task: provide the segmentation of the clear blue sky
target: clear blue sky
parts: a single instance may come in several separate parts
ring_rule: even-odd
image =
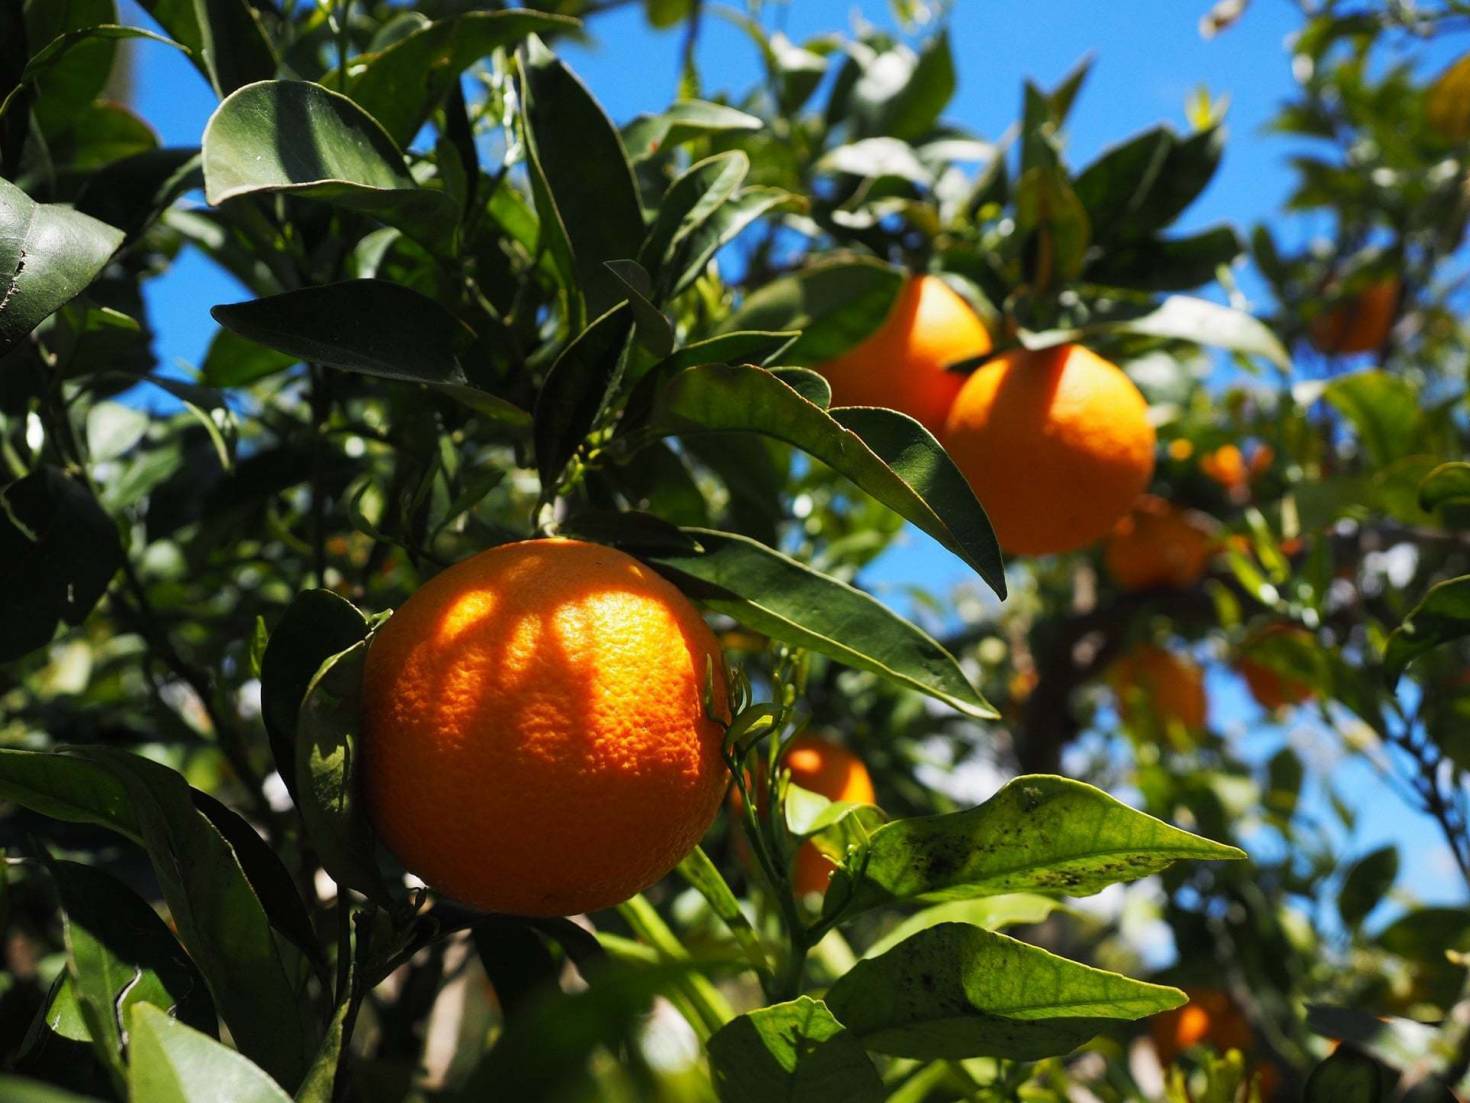
[[[1200,38],[1197,25],[1210,0],[1134,0],[1111,6],[1088,0],[1017,4],[991,0],[956,0],[950,23],[960,85],[947,117],[991,139],[999,136],[1018,116],[1023,78],[1051,86],[1088,53],[1096,62],[1071,120],[1068,161],[1079,168],[1103,148],[1162,120],[1185,129],[1185,102],[1197,88],[1229,99],[1229,139],[1222,168],[1204,196],[1184,215],[1181,231],[1229,221],[1244,230],[1265,217],[1289,245],[1329,228],[1306,218],[1284,223],[1274,217],[1292,184],[1286,160],[1299,146],[1262,130],[1292,89],[1287,38],[1299,25],[1299,10],[1285,0],[1256,0],[1238,25],[1211,42]],[[601,18],[592,25],[596,42],[562,51],[617,122],[666,106],[676,92],[682,31],[651,32],[636,6]],[[1335,767],[1330,777],[1363,815],[1349,850],[1360,854],[1387,840],[1402,843],[1405,874],[1399,882],[1426,900],[1459,902],[1463,897],[1434,829],[1389,794],[1361,764]],[[195,369],[214,330],[208,307],[245,297],[243,291],[190,251],[166,276],[151,283],[148,299],[161,360],[171,372]],[[211,93],[184,57],[165,46],[140,45],[136,106],[167,145],[197,145],[213,104]],[[876,565],[865,580],[897,604],[905,604],[899,588],[919,581],[939,595],[972,577],[962,565],[922,535],[914,534]],[[741,91],[757,81],[759,60],[748,38],[724,20],[708,16],[697,53],[706,96]],[[1261,756],[1275,749],[1286,733],[1265,723],[1232,674],[1215,666],[1208,681],[1214,723]],[[801,0],[783,9],[786,31],[794,40],[850,26],[855,14],[881,26],[893,26],[886,0]],[[1464,38],[1411,47],[1423,64],[1436,69],[1465,48]],[[1330,748],[1333,737],[1304,722],[1298,736]],[[123,0],[125,21],[148,25],[130,0]],[[1249,295],[1259,285],[1244,272],[1241,282]]]

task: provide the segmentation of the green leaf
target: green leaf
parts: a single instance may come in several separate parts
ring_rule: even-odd
[[[972,564],[1001,599],[1007,594],[1003,558],[989,520],[969,483],[931,433],[915,420],[895,411],[874,407],[847,407],[831,411],[832,418],[854,433],[906,483],[915,489],[926,504],[947,523],[959,545],[972,550]]]
[[[17,658],[51,641],[59,620],[75,626],[82,623],[102,596],[123,558],[117,527],[85,486],[53,467],[43,466],[0,491],[0,562],[5,564],[5,582],[0,591],[0,640],[0,662]]]
[[[39,1081],[0,1072],[0,1098],[4,1098],[8,1103],[97,1103],[93,1099],[75,1094]]]
[[[33,1],[14,5],[20,27],[7,31],[19,40],[21,69],[14,74],[12,92],[9,81],[0,88],[11,94],[0,97],[0,115],[18,106],[25,115],[25,103],[16,104],[17,95],[27,90],[30,111],[48,143],[102,93],[113,69],[117,51],[115,40],[104,36],[90,37],[84,33],[90,27],[119,22],[114,0],[72,0],[66,3],[38,3]],[[56,51],[60,58],[72,54],[66,64],[35,65],[34,56],[45,53],[60,42],[72,42],[74,49]],[[33,57],[26,57],[26,46]]]
[[[643,266],[657,277],[663,296],[678,280],[666,273],[665,268],[681,244],[735,194],[749,172],[749,157],[742,151],[734,150],[715,155],[694,164],[671,184],[661,200],[657,216],[648,232],[638,256]]]
[[[1382,1103],[1390,1097],[1384,1081],[1393,1081],[1375,1060],[1349,1045],[1344,1045],[1319,1064],[1308,1078],[1303,1093],[1303,1103]]]
[[[1054,913],[1067,910],[1067,906],[1055,898],[1032,893],[1010,893],[973,899],[948,901],[925,908],[905,918],[875,941],[863,954],[864,958],[878,957],[913,935],[943,923],[962,923],[991,930],[997,930],[1016,925],[1031,925],[1043,922]]]
[[[86,434],[88,456],[94,464],[116,459],[131,449],[143,436],[151,421],[146,413],[123,403],[103,401],[95,404],[87,411]]]
[[[875,137],[863,139],[831,149],[819,159],[814,167],[818,172],[843,173],[872,180],[893,177],[926,186],[932,185],[933,174],[920,160],[912,146],[895,138]]]
[[[1233,226],[1219,226],[1187,237],[1166,239],[1150,238],[1112,246],[1087,268],[1087,280],[1103,284],[1145,291],[1170,291],[1191,289],[1214,280],[1219,267],[1229,265],[1242,253],[1244,246]]]
[[[716,1093],[721,1103],[767,1103],[774,1100],[789,1103],[822,1103],[839,1099],[856,1103],[877,1103],[887,1097],[882,1080],[857,1039],[832,1014],[823,1003],[803,995],[794,1001],[768,1006],[737,1017],[709,1038],[708,1053]]]
[[[971,566],[1000,596],[1006,593],[1000,554],[992,529],[977,500],[954,482],[952,465],[929,433],[903,414],[848,415],[874,436],[873,445],[766,370],[747,366],[705,365],[676,374],[655,396],[651,422],[656,431],[677,436],[703,432],[753,432],[787,442],[828,465],[884,505],[928,533]],[[926,500],[930,493],[939,493],[940,501]]]
[[[752,293],[722,327],[724,333],[738,330],[795,331],[801,334],[782,357],[790,364],[813,365],[837,357],[874,333],[886,318],[903,283],[902,273],[887,265],[872,259],[831,260],[774,280]]]
[[[733,331],[687,345],[677,350],[659,364],[655,370],[668,374],[688,368],[714,363],[735,364],[768,364],[782,355],[800,335],[795,332]]]
[[[57,818],[102,824],[138,840],[147,851],[182,942],[208,984],[221,1015],[239,1047],[284,1082],[294,1083],[306,1068],[319,1029],[301,988],[305,978],[300,957],[288,946],[277,943],[263,907],[252,890],[230,845],[195,807],[189,787],[181,776],[156,762],[110,748],[92,747],[65,753],[0,750],[0,792],[20,805]]]
[[[1100,242],[1114,241],[1123,231],[1131,218],[1143,207],[1176,139],[1170,128],[1161,126],[1151,129],[1106,150],[1074,180],[1074,190],[1088,214],[1095,238]]]
[[[920,932],[877,958],[861,961],[832,985],[826,1000],[833,1013],[868,1049],[895,1056],[932,1060],[991,1056],[1027,1061],[1065,1054],[1116,1022],[1134,1020],[1183,1005],[1188,998],[1178,989],[1142,982],[1073,962],[1002,935],[969,925],[949,923]]]
[[[562,351],[546,376],[535,407],[533,437],[541,483],[548,493],[554,490],[564,468],[591,431],[609,395],[616,385],[633,320],[632,310],[622,303],[595,321]]]
[[[339,884],[350,887],[381,903],[391,906],[403,895],[380,870],[378,848],[359,789],[358,769],[362,720],[360,699],[364,664],[369,641],[363,639],[325,662],[314,676],[301,703],[296,744],[296,771],[298,803],[308,834],[316,846],[324,868]]]
[[[312,589],[298,593],[272,631],[261,659],[261,711],[276,767],[292,796],[296,795],[297,724],[302,702],[311,682],[326,661],[368,636],[368,621],[352,603],[328,589]]]
[[[45,864],[56,886],[63,913],[68,973],[95,1049],[120,1086],[124,1075],[123,1046],[126,1016],[131,1005],[146,1001],[200,1030],[215,1032],[215,1010],[205,982],[157,913],[122,882],[100,870],[74,862],[50,860]]]
[[[135,238],[180,196],[203,187],[202,167],[198,149],[187,148],[152,149],[106,164],[88,177],[77,200],[77,210],[125,231],[129,239]]]
[[[803,202],[798,196],[774,187],[750,187],[742,190],[729,201],[715,209],[710,216],[675,243],[673,256],[666,270],[671,276],[670,295],[677,294],[686,289],[700,277],[720,249],[763,216],[779,209],[796,206]]]
[[[114,41],[124,39],[145,39],[174,47],[188,54],[188,49],[183,44],[144,29],[112,23],[103,23],[94,25],[74,28],[59,34],[31,56],[21,77],[27,82],[44,81],[47,71],[58,66],[79,49],[83,51],[101,41]],[[102,71],[93,73],[99,93],[105,85],[110,65],[110,57],[108,63],[94,66]],[[94,97],[90,95],[76,105],[80,106]],[[44,103],[47,94],[43,91],[40,98]]]
[[[620,136],[588,89],[533,35],[521,52],[521,87],[528,152],[536,206],[544,232],[553,235],[549,245],[562,270],[564,284],[573,303],[585,303],[585,312],[572,310],[572,330],[580,329],[582,317],[600,317],[623,298],[618,282],[604,266],[605,261],[637,257],[644,237],[644,224],[636,186]]]
[[[1385,649],[1384,664],[1390,683],[1395,683],[1414,659],[1440,645],[1470,635],[1470,574],[1438,583],[1432,587],[1421,601],[1389,636]]]
[[[1198,198],[1213,177],[1223,153],[1224,133],[1220,127],[1214,126],[1181,140],[1173,137],[1168,152],[1145,197],[1133,206],[1116,230],[1119,238],[1137,238],[1147,236],[1169,225]]]
[[[1399,870],[1399,855],[1396,846],[1386,845],[1362,857],[1350,867],[1338,896],[1338,909],[1344,923],[1350,929],[1358,927],[1391,888]]]
[[[744,536],[703,529],[685,529],[700,545],[698,552],[655,548],[638,553],[705,605],[778,640],[810,649],[943,701],[970,717],[993,718],[997,713],[966,678],[955,659],[936,641],[868,595]]]
[[[607,261],[606,266],[623,286],[625,301],[632,311],[635,322],[635,337],[640,344],[656,357],[666,357],[673,349],[675,334],[672,323],[658,308],[651,297],[654,293],[652,278],[638,262],[631,260]]]
[[[694,99],[676,101],[663,114],[638,116],[623,131],[622,138],[630,157],[637,161],[670,150],[690,140],[704,136],[759,131],[766,125],[760,118],[728,106]]]
[[[1458,461],[1441,464],[1430,472],[1419,485],[1419,504],[1426,511],[1432,511],[1447,503],[1454,502],[1470,501],[1470,463]]]
[[[770,369],[771,373],[788,386],[795,390],[808,401],[824,410],[829,410],[831,402],[831,386],[828,380],[816,371],[805,368],[778,368]],[[847,420],[838,413],[833,413],[834,418],[846,424]],[[860,431],[853,425],[847,426],[855,431]],[[890,411],[879,411],[885,413]]]
[[[474,334],[437,302],[407,288],[381,280],[365,279],[305,288],[251,301],[212,307],[211,314],[219,324],[247,338],[301,360],[386,379],[423,384],[492,419],[517,427],[529,427],[530,415],[505,400],[469,383],[459,357],[473,342]]]
[[[456,206],[446,193],[419,187],[404,164],[402,153],[379,123],[348,98],[314,83],[298,81],[263,81],[240,88],[222,102],[207,123],[201,145],[207,198],[214,206],[247,195],[282,193],[297,194],[372,215],[412,236],[431,249],[445,248],[459,219]]]
[[[1091,237],[1091,231],[1086,212],[1062,170],[1057,166],[1039,165],[1026,171],[1016,183],[1016,223],[1021,232],[1036,236],[1030,249],[1035,256],[1032,278],[1042,290],[1075,279],[1082,269]]]
[[[568,16],[511,9],[507,11],[474,11],[432,22],[372,53],[353,58],[349,65],[351,78],[347,93],[383,126],[400,148],[407,145],[471,64],[501,48],[515,45],[530,35],[575,31],[581,24]]]
[[[63,205],[34,203],[20,188],[0,178],[0,356],[13,347],[35,327],[91,285],[123,239],[123,232]]]
[[[248,0],[139,0],[140,5],[176,40],[189,51],[191,58],[220,96],[227,95],[243,85],[272,77],[276,69],[276,59],[269,39]]]
[[[133,1005],[129,1015],[130,1054],[128,1083],[130,1098],[151,1103],[215,1103],[227,1100],[231,1103],[290,1103],[290,1098],[268,1074],[239,1053],[173,1019],[151,1004]]]
[[[697,846],[677,866],[678,875],[699,892],[714,913],[728,929],[753,969],[764,978],[770,979],[770,966],[764,946],[722,874],[701,847]]]
[[[1183,831],[1127,806],[1088,784],[1048,775],[1016,777],[985,803],[966,811],[894,821],[875,831],[867,845],[835,872],[824,903],[825,913],[849,915],[884,904],[912,899],[945,900],[1030,891],[1086,897],[1114,883],[1136,880],[1180,860],[1243,859],[1244,852]]]
[[[298,362],[298,357],[278,351],[241,336],[228,329],[220,329],[211,341],[201,367],[201,380],[211,386],[220,388],[241,387],[286,370]]]
[[[1407,379],[1378,369],[1372,369],[1353,373],[1331,380],[1322,396],[1352,423],[1357,432],[1362,449],[1375,467],[1381,468],[1420,450],[1424,418],[1417,387]]]
[[[1176,339],[1266,358],[1284,370],[1290,370],[1291,362],[1287,350],[1268,328],[1249,314],[1201,299],[1179,295],[1167,297],[1160,305],[1144,313],[1107,319],[1072,329],[1052,331],[1041,334],[1022,333],[1022,342],[1027,348],[1038,349],[1077,340],[1091,334],[1130,333],[1169,339]]]
[[[849,104],[858,137],[883,135],[907,141],[917,140],[929,132],[952,97],[957,85],[952,53],[947,32],[941,31],[930,38],[917,54],[907,46],[899,45],[871,58],[852,87]]]

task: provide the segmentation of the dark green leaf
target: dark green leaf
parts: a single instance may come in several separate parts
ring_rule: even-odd
[[[241,1054],[175,1020],[152,1005],[145,1003],[132,1006],[129,1016],[130,1056],[128,1081],[130,1098],[155,1103],[213,1103],[227,1099],[232,1103],[290,1103],[290,1098],[271,1077]]]
[[[1119,244],[1107,250],[1098,261],[1087,268],[1087,280],[1107,285],[1147,291],[1171,291],[1192,289],[1215,279],[1218,267],[1230,265],[1243,252],[1243,244],[1233,227],[1223,225],[1188,237],[1167,239],[1150,238]]]
[[[618,378],[619,367],[633,322],[632,311],[623,303],[596,320],[563,350],[551,367],[536,402],[533,434],[538,468],[543,486],[548,492],[554,489],[565,466],[585,440]]]
[[[241,196],[284,192],[302,195],[375,216],[433,248],[444,248],[453,233],[459,214],[448,194],[419,187],[407,170],[401,152],[377,121],[350,99],[316,84],[299,81],[265,81],[240,88],[221,103],[207,124],[201,144],[207,201],[216,205]]]
[[[1419,500],[1421,508],[1430,512],[1447,503],[1470,501],[1470,463],[1457,461],[1443,464],[1435,468],[1424,478],[1419,487]]]
[[[516,918],[496,916],[477,924],[471,932],[476,951],[495,992],[497,1002],[507,1020],[517,1017],[531,999],[557,990],[561,968],[542,938],[528,921]]]
[[[1096,239],[1101,242],[1114,240],[1137,210],[1143,205],[1176,140],[1168,127],[1155,127],[1105,151],[1074,180],[1074,191],[1086,210]]]
[[[677,281],[665,275],[664,268],[682,241],[709,218],[734,195],[749,171],[749,159],[743,151],[735,150],[716,155],[696,163],[683,173],[668,189],[661,200],[657,216],[638,255],[643,266],[657,277],[665,292]]]
[[[8,1103],[97,1103],[90,1097],[84,1097],[39,1081],[0,1072],[0,1098],[4,1098]]]
[[[962,673],[957,661],[934,640],[866,594],[745,537],[702,529],[687,529],[701,547],[698,551],[650,549],[640,555],[706,605],[774,638],[811,649],[946,702],[967,715],[989,719],[997,714]]]
[[[675,338],[673,325],[652,300],[653,284],[648,272],[634,260],[608,261],[606,266],[617,278],[623,286],[626,301],[635,319],[635,335],[639,343],[655,356],[666,357],[672,351]]]
[[[261,660],[261,710],[277,769],[294,798],[297,792],[296,766],[298,717],[308,686],[325,662],[366,637],[369,622],[353,604],[329,589],[311,589],[297,594],[272,632]]]
[[[887,903],[913,899],[942,900],[1029,891],[1086,897],[1114,883],[1136,880],[1182,860],[1243,859],[1243,852],[1183,831],[1125,805],[1090,785],[1055,776],[1033,775],[1014,779],[984,804],[966,811],[894,821],[878,829],[865,846],[834,873],[824,906],[827,913],[848,915]]]
[[[764,125],[760,118],[728,106],[699,100],[679,100],[661,114],[638,116],[624,130],[622,136],[629,155],[637,161],[669,150],[689,140],[707,135],[760,131]]]
[[[574,31],[579,25],[575,19],[549,13],[511,10],[507,11],[474,11],[432,22],[370,54],[352,59],[349,95],[382,125],[401,148],[411,141],[437,105],[442,102],[467,66],[501,48],[514,45],[530,35]]]
[[[828,465],[884,505],[918,526],[969,564],[1000,595],[1006,593],[999,552],[989,524],[973,495],[957,495],[943,452],[926,431],[902,415],[858,415],[865,430],[874,431],[877,450],[768,371],[748,366],[705,365],[679,373],[655,396],[652,423],[659,432],[680,435],[702,432],[754,432],[787,442]],[[941,502],[929,502],[924,495],[939,490],[944,496]],[[884,459],[892,458],[900,467],[890,467]]]
[[[1317,1066],[1308,1078],[1303,1095],[1303,1103],[1384,1103],[1389,1097],[1384,1081],[1392,1079],[1376,1061],[1349,1045],[1343,1045]]]
[[[803,995],[796,1000],[766,1007],[738,1017],[712,1035],[707,1046],[715,1088],[721,1103],[822,1103],[838,1099],[855,1103],[877,1103],[887,1097],[883,1083],[857,1039],[838,1022],[824,1004]]]
[[[324,868],[338,883],[355,889],[374,900],[391,906],[402,894],[380,870],[377,845],[359,789],[358,764],[360,755],[361,715],[360,693],[368,641],[363,639],[324,663],[311,682],[301,703],[296,744],[297,801],[309,835],[317,848]]]
[[[35,203],[16,186],[0,178],[0,355],[12,348],[36,326],[75,297],[93,282],[123,239],[123,232],[63,205]]]
[[[1442,644],[1470,635],[1470,574],[1438,583],[1431,588],[1422,600],[1390,635],[1385,648],[1384,665],[1390,682],[1396,682],[1410,662],[1426,652]]]
[[[799,204],[799,198],[791,193],[773,187],[751,187],[742,190],[673,243],[671,256],[664,270],[670,294],[677,294],[687,288],[705,272],[707,266],[722,247],[763,216],[778,209]]]
[[[889,266],[873,260],[852,259],[825,262],[775,280],[749,295],[740,308],[723,325],[726,332],[738,330],[795,331],[802,334],[782,357],[791,364],[810,365],[829,360],[851,349],[878,329],[890,311],[903,282],[902,274]]]
[[[29,89],[34,117],[49,138],[66,129],[73,116],[91,104],[103,92],[116,59],[116,40],[108,36],[86,34],[91,27],[118,23],[115,0],[71,0],[65,3],[30,2],[12,5],[21,9],[24,21],[23,36],[31,55],[17,76],[14,96],[0,96],[0,113],[10,110],[23,88]],[[35,58],[49,54],[53,60],[37,63]]]
[[[948,923],[923,930],[879,957],[859,962],[830,988],[826,1002],[838,1019],[871,1050],[896,1056],[933,1060],[993,1056],[1026,1061],[1065,1054],[1118,1021],[1135,1020],[1185,1004],[1186,995],[1174,988],[1145,983],[1069,961],[1011,938],[970,925]]]
[[[809,402],[825,410],[829,409],[831,402],[831,386],[827,379],[817,372],[806,368],[778,368],[769,369],[771,373],[788,386],[795,390]],[[860,427],[852,424],[839,412],[832,415],[849,428],[862,435]]]
[[[438,303],[410,289],[381,280],[351,280],[213,308],[211,314],[219,324],[247,338],[302,360],[387,379],[423,384],[489,417],[516,426],[529,426],[529,415],[505,400],[468,383],[459,357],[474,342],[474,334]]]
[[[189,50],[192,59],[221,96],[227,95],[243,85],[272,77],[275,73],[276,59],[269,40],[252,6],[245,0],[139,0],[142,7],[176,40]]]
[[[735,331],[729,332],[688,345],[675,351],[659,365],[658,370],[669,373],[710,363],[741,364],[768,364],[784,354],[799,336],[796,332]]]
[[[69,976],[95,1049],[121,1086],[124,1072],[123,1047],[127,1009],[139,1002],[150,1003],[191,1025],[212,1034],[216,1030],[214,1008],[205,982],[157,913],[121,881],[93,867],[66,861],[47,861],[47,867],[56,886],[63,912]]]
[[[1219,165],[1224,143],[1223,131],[1217,126],[1199,132],[1185,139],[1174,138],[1163,163],[1145,197],[1133,205],[1127,217],[1123,218],[1117,228],[1117,238],[1142,238],[1169,225],[1204,191]]]
[[[1338,909],[1344,923],[1349,929],[1358,927],[1391,888],[1399,870],[1399,855],[1396,846],[1387,845],[1373,851],[1356,861],[1349,869],[1338,897]]]
[[[79,626],[102,596],[123,558],[116,525],[82,484],[46,465],[0,491],[0,563],[5,563],[5,581],[0,593],[0,661],[16,658],[50,642],[59,621]]]
[[[522,52],[521,83],[526,134],[537,209],[544,233],[552,233],[551,252],[564,267],[563,276],[571,298],[585,302],[586,317],[600,317],[623,298],[617,281],[604,266],[605,261],[637,257],[645,232],[637,190],[620,135],[585,86],[533,35]],[[581,312],[573,312],[573,328],[580,328]]]
[[[209,385],[222,388],[240,387],[281,372],[300,361],[297,356],[279,351],[244,337],[228,329],[220,329],[210,343],[201,370],[202,380]]]

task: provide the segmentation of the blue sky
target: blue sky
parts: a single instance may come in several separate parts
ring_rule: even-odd
[[[1293,89],[1287,38],[1299,26],[1299,9],[1284,0],[1256,0],[1238,25],[1209,42],[1197,30],[1209,0],[1133,0],[1113,6],[1082,0],[1019,4],[991,0],[956,0],[950,24],[960,86],[946,117],[988,138],[998,138],[1018,115],[1024,78],[1050,87],[1089,53],[1096,62],[1071,119],[1067,159],[1078,168],[1106,147],[1162,120],[1185,130],[1185,103],[1199,88],[1229,100],[1229,138],[1221,171],[1178,226],[1184,231],[1231,221],[1244,231],[1268,216],[1286,244],[1298,243],[1330,228],[1309,218],[1283,223],[1274,217],[1292,183],[1286,159],[1300,146],[1262,130]],[[651,32],[636,5],[594,22],[595,42],[562,50],[617,122],[666,106],[676,92],[683,31]],[[1331,778],[1363,815],[1349,852],[1361,854],[1386,841],[1402,842],[1405,874],[1399,882],[1426,900],[1457,901],[1464,896],[1456,878],[1446,875],[1448,857],[1428,821],[1407,809],[1359,763],[1331,767]],[[246,297],[241,288],[189,251],[166,276],[151,283],[148,298],[161,359],[170,371],[187,374],[196,368],[214,331],[209,306]],[[165,46],[141,44],[135,106],[167,145],[196,146],[214,104],[208,88],[183,56]],[[972,577],[963,565],[922,535],[910,532],[900,547],[877,563],[865,580],[897,604],[905,604],[900,587],[919,581],[940,595]],[[759,58],[745,34],[717,16],[708,16],[697,54],[706,97],[747,88],[758,79]],[[1217,664],[1209,675],[1212,717],[1218,728],[1264,757],[1289,733],[1266,723],[1233,675]],[[851,25],[855,17],[892,27],[887,0],[803,0],[788,7],[767,3],[767,12],[783,11],[786,34],[796,40]],[[1423,65],[1437,69],[1466,47],[1462,38],[1411,47]],[[1302,715],[1292,737],[1330,758],[1334,738]],[[125,21],[147,25],[130,0],[124,0]],[[1241,282],[1248,295],[1260,287],[1246,271]]]

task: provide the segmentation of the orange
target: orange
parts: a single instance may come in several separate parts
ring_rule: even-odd
[[[1037,352],[1011,349],[972,373],[954,403],[942,440],[985,508],[1003,548],[1018,555],[1073,551],[1105,535],[1145,489],[1154,469],[1155,437],[1144,396],[1120,368],[1079,345],[1064,345]]]
[[[1104,548],[1104,566],[1115,583],[1124,590],[1143,590],[1160,587],[1186,588],[1199,581],[1207,567],[1212,547],[1211,536],[1201,516],[1182,510],[1153,495],[1143,495],[1134,505],[1131,511],[1117,522]]]
[[[614,905],[659,880],[698,842],[716,815],[728,779],[721,755],[723,726],[706,715],[704,696],[709,682],[716,714],[728,715],[727,686],[719,644],[695,607],[665,579],[621,551],[575,540],[543,539],[497,546],[447,569],[420,588],[375,635],[368,650],[363,689],[363,772],[369,814],[381,838],[406,868],[449,897],[488,911],[535,916],[567,915]]]
[[[1310,324],[1309,335],[1314,347],[1327,355],[1346,355],[1378,351],[1386,341],[1396,315],[1400,293],[1400,282],[1395,276],[1372,283],[1361,291],[1318,315]]]
[[[1309,682],[1291,677],[1262,662],[1248,657],[1251,646],[1271,638],[1285,635],[1309,646],[1313,641],[1311,634],[1301,627],[1280,623],[1273,623],[1255,633],[1244,645],[1245,654],[1238,659],[1236,666],[1253,697],[1263,708],[1273,712],[1290,705],[1300,704],[1312,696],[1312,689]]]
[[[1429,88],[1425,103],[1426,117],[1431,127],[1443,137],[1455,142],[1470,138],[1470,54],[1466,54],[1448,66]]]
[[[1204,728],[1207,710],[1207,701],[1201,669],[1190,660],[1153,645],[1143,645],[1133,649],[1114,663],[1109,678],[1117,696],[1119,710],[1125,722],[1133,727],[1139,719],[1138,707],[1141,703],[1153,719],[1164,724],[1176,722],[1192,732]]]
[[[1223,1053],[1233,1048],[1247,1054],[1251,1051],[1253,1038],[1249,1023],[1229,995],[1221,990],[1209,988],[1190,988],[1185,990],[1191,1001],[1184,1006],[1154,1017],[1149,1022],[1150,1033],[1161,1063],[1167,1066],[1175,1062],[1183,1052],[1196,1046],[1208,1045]]]
[[[1209,478],[1227,490],[1236,490],[1248,486],[1250,473],[1240,448],[1234,444],[1226,444],[1202,456],[1199,462],[1202,472]]]
[[[794,784],[832,800],[869,804],[876,803],[876,794],[869,772],[860,758],[844,747],[817,737],[802,735],[793,739],[787,749],[783,760]],[[834,863],[810,841],[798,848],[792,873],[793,888],[797,896],[825,892]]]
[[[950,365],[987,354],[992,346],[988,333],[969,305],[940,278],[926,275],[907,278],[880,328],[856,346],[818,368],[832,387],[832,406],[880,406],[898,410],[918,420],[936,436],[941,432],[947,413],[965,381],[964,376],[945,369]]]

